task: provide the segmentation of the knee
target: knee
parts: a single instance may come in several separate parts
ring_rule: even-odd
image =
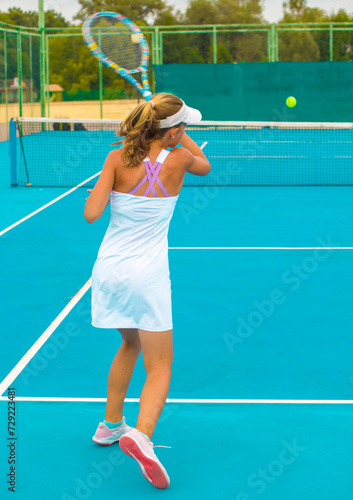
[[[123,339],[122,343],[122,347],[127,350],[131,350],[135,351],[139,353],[141,350],[141,345],[139,339],[137,338],[138,339],[130,340]]]
[[[172,360],[162,360],[164,361],[148,362],[144,362],[146,373],[148,375],[164,378],[170,378],[171,376],[172,364]]]

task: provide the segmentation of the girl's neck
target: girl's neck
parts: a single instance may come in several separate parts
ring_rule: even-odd
[[[158,140],[156,140],[151,143],[149,151],[149,156],[158,156],[158,155],[162,149],[167,149],[169,146],[162,141]]]
[[[154,141],[153,141],[150,146],[150,150],[154,150],[156,151],[159,149],[167,149],[169,146],[168,142],[159,139]]]

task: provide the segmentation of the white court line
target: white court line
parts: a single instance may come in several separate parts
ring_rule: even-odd
[[[0,396],[7,389],[35,355],[69,313],[75,306],[91,286],[91,279],[89,279],[70,301],[50,325],[37,340],[21,359],[4,379],[0,385]]]
[[[317,247],[169,247],[169,250],[352,250],[353,247],[326,247],[321,246]]]
[[[42,334],[27,352],[0,384],[0,396],[7,389],[52,334],[91,286],[91,277],[65,307],[62,311],[46,330]],[[353,249],[353,247],[169,247],[170,250],[299,250],[316,249],[320,250],[325,249],[339,250],[346,249]],[[224,402],[261,402],[261,400],[224,400]],[[282,400],[263,400],[265,402],[279,402]],[[212,402],[212,400],[197,400],[199,401],[208,402]]]
[[[68,191],[64,193],[50,202],[31,213],[5,229],[1,231],[0,232],[0,236],[1,236],[15,227],[24,222],[38,213],[47,208],[61,199],[70,194],[80,187],[81,187],[85,184],[99,175],[100,175],[101,171],[91,177],[87,179]]]
[[[4,393],[5,391],[17,377],[52,334],[64,319],[75,306],[91,286],[91,277],[86,283],[66,306],[58,316],[37,340],[22,358],[0,384],[0,395]],[[285,250],[316,249],[320,250],[325,249],[339,250],[346,249],[353,249],[353,247],[169,247],[170,250]],[[233,402],[240,402],[243,400],[230,400]]]
[[[202,404],[342,404],[344,405],[353,404],[353,400],[323,400],[301,399],[180,399],[168,398],[166,402],[169,403],[179,403]],[[107,398],[80,398],[58,397],[15,397],[16,401],[39,402],[106,402]],[[140,398],[126,398],[124,402],[131,403],[138,403]],[[7,397],[4,396],[0,397],[0,401],[8,401]]]
[[[304,159],[308,158],[305,156],[301,156],[297,155],[293,156],[287,155],[286,156],[282,155],[270,155],[272,156],[266,155],[234,155],[228,156],[222,155],[216,156],[218,155],[208,155],[209,158],[215,158],[222,159],[229,158],[233,159],[242,158],[251,159],[255,158],[278,159]]]

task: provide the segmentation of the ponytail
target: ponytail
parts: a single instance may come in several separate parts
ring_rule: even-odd
[[[154,95],[151,101],[141,103],[125,118],[121,124],[118,136],[125,137],[122,156],[125,166],[130,168],[139,165],[148,154],[151,144],[154,140],[162,138],[169,129],[160,129],[160,120],[164,119],[174,114],[180,110],[182,106],[182,101],[177,97],[171,94],[162,93]]]

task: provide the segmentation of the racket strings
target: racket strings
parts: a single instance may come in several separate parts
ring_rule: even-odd
[[[92,27],[92,35],[95,42],[104,54],[108,58],[119,66],[128,70],[135,70],[140,66],[142,58],[142,50],[137,36],[133,34],[131,30],[123,23],[113,18],[105,17],[100,19]]]

